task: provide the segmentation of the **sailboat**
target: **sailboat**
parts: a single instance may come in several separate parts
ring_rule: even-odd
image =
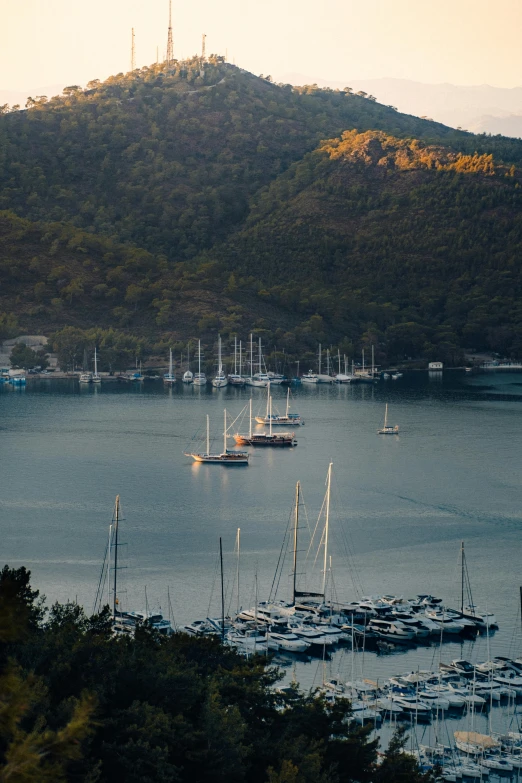
[[[201,343],[198,339],[198,373],[194,374],[193,383],[196,386],[205,386],[207,382],[206,374],[201,372]]]
[[[392,426],[388,424],[388,403],[386,403],[384,422],[383,427],[377,431],[379,435],[380,434],[388,435],[391,434],[399,434],[399,426],[397,425]]]
[[[272,433],[271,412],[271,398],[269,386],[268,387],[268,406],[269,432],[255,433],[252,430],[252,399],[250,399],[249,408],[249,433],[245,434],[237,433],[233,435],[236,444],[240,445],[284,447],[298,445],[293,432],[282,432],[275,434]]]
[[[222,336],[218,335],[218,371],[216,376],[212,379],[212,383],[213,387],[218,388],[224,387],[228,385],[228,380],[223,370],[222,359],[222,350],[221,337]]]
[[[98,373],[97,364],[97,350],[95,346],[94,353],[94,372],[92,376],[92,382],[95,383],[101,383],[101,377]]]
[[[183,383],[189,384],[193,382],[193,374],[190,370],[190,341],[187,347],[187,369],[184,374],[182,378]]]
[[[286,407],[286,411],[285,415],[269,414],[269,401],[267,398],[267,408],[265,416],[256,416],[255,419],[258,424],[287,425],[304,425],[304,421],[298,413],[289,413],[290,389],[288,389],[287,392]]]
[[[125,611],[121,608],[118,591],[118,573],[120,569],[118,565],[119,535],[119,528],[122,520],[121,513],[120,496],[117,494],[111,522],[109,528],[109,536],[104,560],[98,584],[94,605],[94,612],[102,612],[105,597],[111,613],[111,619],[113,627],[113,632],[117,635],[132,635],[139,623],[147,622],[150,626],[163,635],[173,634],[172,624],[159,613],[149,613],[148,606],[145,612]]]
[[[249,460],[249,455],[247,452],[239,451],[236,452],[227,450],[227,437],[226,408],[224,414],[224,442],[223,453],[210,454],[210,431],[209,416],[207,415],[206,451],[204,453],[200,452],[185,452],[185,456],[189,456],[193,458],[195,462],[202,463],[206,463],[232,465],[239,465],[248,464]]]
[[[341,362],[340,353],[338,350],[338,372],[335,378],[335,382],[340,384],[351,383],[354,379],[353,372],[351,375],[348,371],[347,362],[347,358],[344,354],[344,373],[341,373]]]
[[[259,338],[258,353],[258,372],[253,375],[253,344],[252,335],[251,333],[250,346],[250,377],[246,377],[246,384],[257,387],[267,387],[270,379],[267,373],[263,371],[263,366],[262,349],[261,338]]]
[[[173,372],[173,368],[172,349],[170,349],[169,358],[169,371],[165,374],[163,379],[165,384],[171,384],[176,383],[176,377]]]
[[[335,379],[329,375],[329,352],[327,349],[327,374],[321,374],[321,357],[322,353],[321,348],[321,344],[319,344],[318,355],[318,364],[317,383],[332,383]]]
[[[234,345],[234,373],[228,375],[228,380],[231,385],[245,385],[246,379],[241,375],[242,363],[242,344],[240,340],[239,345],[239,371],[238,373],[237,354],[237,337],[236,335]]]

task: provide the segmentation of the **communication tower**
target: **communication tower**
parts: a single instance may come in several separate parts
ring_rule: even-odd
[[[206,34],[202,34],[202,52],[201,57],[202,61],[206,61]]]
[[[135,37],[134,28],[132,28],[131,43],[131,71],[135,70],[136,66],[135,55]]]
[[[171,9],[172,0],[169,0],[169,20],[168,35],[167,44],[166,61],[167,65],[171,65],[174,59],[173,40],[172,30]]]

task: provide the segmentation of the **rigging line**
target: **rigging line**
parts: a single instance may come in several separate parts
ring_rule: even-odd
[[[218,573],[219,571],[219,554],[216,559],[215,564],[214,574],[209,602],[207,609],[207,618],[210,614],[210,611],[213,598],[214,591]]]
[[[96,613],[96,610],[99,600],[101,604],[101,598],[102,597],[105,585],[106,575],[106,566],[108,547],[108,541],[106,541],[104,555],[102,564],[102,568],[100,572],[99,580],[95,599],[93,609],[93,614]],[[101,605],[98,608],[98,612],[101,611]]]
[[[352,538],[349,529],[347,530],[343,524],[339,525],[340,530],[341,540],[344,545],[353,586],[356,593],[359,596],[364,594],[364,589],[357,565],[355,551]],[[335,472],[333,473],[334,481],[334,492],[335,498],[338,502],[340,510],[344,508],[339,485]],[[339,519],[343,518],[340,513],[338,515]],[[337,533],[334,529],[334,535]]]
[[[244,407],[240,412],[236,418],[229,424],[226,431],[227,435],[234,425],[242,415],[244,419],[244,417],[247,407],[248,409],[248,404],[244,406]]]
[[[286,549],[288,545],[287,540],[288,532],[291,519],[292,515],[292,511],[291,511],[288,518],[284,535],[278,559],[275,570],[271,588],[269,594],[269,602],[275,599],[274,585],[275,585],[283,554],[284,549],[286,554]],[[278,581],[276,591],[279,584],[279,579]],[[283,561],[284,564],[284,558]]]
[[[323,511],[325,507],[326,501],[326,497],[324,497],[318,517],[311,538],[305,559],[305,563],[307,563],[310,554],[312,549],[320,522],[323,515]],[[317,560],[317,553],[316,558]],[[320,549],[320,543],[319,546]]]

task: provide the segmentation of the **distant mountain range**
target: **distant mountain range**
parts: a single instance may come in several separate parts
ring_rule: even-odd
[[[387,78],[339,81],[312,77],[296,73],[282,75],[280,81],[296,85],[316,83],[319,87],[343,88],[348,85],[355,91],[363,90],[375,96],[380,103],[391,104],[397,107],[399,111],[421,117],[428,117],[452,127],[461,127],[475,133],[490,133],[522,138],[522,86],[509,89],[494,87],[488,85],[462,86],[445,83],[441,84],[426,84],[410,80]]]

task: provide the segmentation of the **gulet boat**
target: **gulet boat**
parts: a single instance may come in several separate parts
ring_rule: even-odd
[[[249,453],[242,451],[231,451],[227,449],[227,437],[226,408],[224,414],[224,445],[223,452],[212,454],[210,451],[210,432],[209,417],[207,414],[207,427],[206,448],[206,452],[185,452],[185,455],[193,458],[195,462],[202,463],[232,465],[247,465],[249,461]]]

